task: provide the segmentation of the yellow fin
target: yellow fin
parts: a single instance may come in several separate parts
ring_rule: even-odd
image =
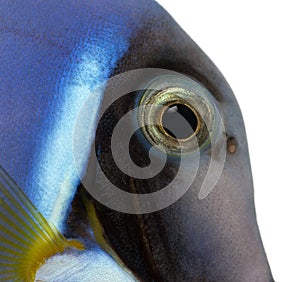
[[[36,272],[39,268],[47,259],[56,254],[62,252],[67,248],[71,248],[84,249],[83,245],[79,242],[75,240],[67,240],[54,226],[50,225],[42,215],[34,206],[18,186],[0,166],[0,281],[34,281]]]

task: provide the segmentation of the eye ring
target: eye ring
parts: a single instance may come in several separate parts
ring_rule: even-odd
[[[211,98],[211,93],[201,84],[197,83],[191,79],[179,76],[169,76],[165,77],[160,77],[150,83],[143,94],[139,104],[140,108],[139,117],[139,121],[143,134],[150,143],[165,151],[171,155],[181,155],[185,153],[190,153],[196,150],[202,149],[208,146],[216,124],[215,105]],[[195,125],[194,128],[188,120],[187,120],[190,125],[189,134],[181,137],[171,131],[165,128],[164,123],[164,116],[174,105],[184,107],[193,116]]]

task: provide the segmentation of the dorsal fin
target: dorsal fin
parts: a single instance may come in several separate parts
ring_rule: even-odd
[[[38,211],[19,187],[0,166],[0,281],[34,281],[36,272],[39,268],[47,259],[56,254],[62,252],[67,248],[71,248],[84,249],[83,245],[79,242],[75,240],[67,240],[53,225],[49,224],[43,216]]]

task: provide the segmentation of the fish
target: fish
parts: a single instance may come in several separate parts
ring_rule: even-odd
[[[2,1],[0,12],[0,204],[0,281],[242,281],[274,281],[260,235],[255,212],[253,184],[246,135],[242,115],[235,97],[227,81],[209,58],[162,7],[153,0],[79,1],[75,0],[53,1]],[[128,152],[132,161],[121,169],[123,157],[114,158],[114,148],[120,153]],[[115,138],[115,129],[128,112],[132,113],[124,123],[122,138]],[[174,179],[178,180],[167,197],[155,198]],[[152,161],[154,172],[162,162],[162,170],[149,177],[141,177]],[[208,190],[201,190],[208,174],[213,184]],[[121,196],[115,200],[111,184],[118,188]],[[181,184],[186,182],[188,187],[181,192]],[[123,201],[128,195],[133,196],[129,202]],[[103,173],[97,178],[99,170]]]

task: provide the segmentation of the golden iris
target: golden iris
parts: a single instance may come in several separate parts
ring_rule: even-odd
[[[164,82],[164,78],[160,78],[152,82],[144,93],[140,103],[139,121],[144,135],[150,143],[164,150],[169,154],[176,155],[184,153],[188,153],[198,149],[202,149],[210,143],[210,136],[213,131],[215,124],[214,106],[208,98],[209,92],[201,85],[195,88],[195,82],[191,84],[184,80],[184,78],[169,78],[168,83]],[[171,87],[170,83],[176,85]]]

